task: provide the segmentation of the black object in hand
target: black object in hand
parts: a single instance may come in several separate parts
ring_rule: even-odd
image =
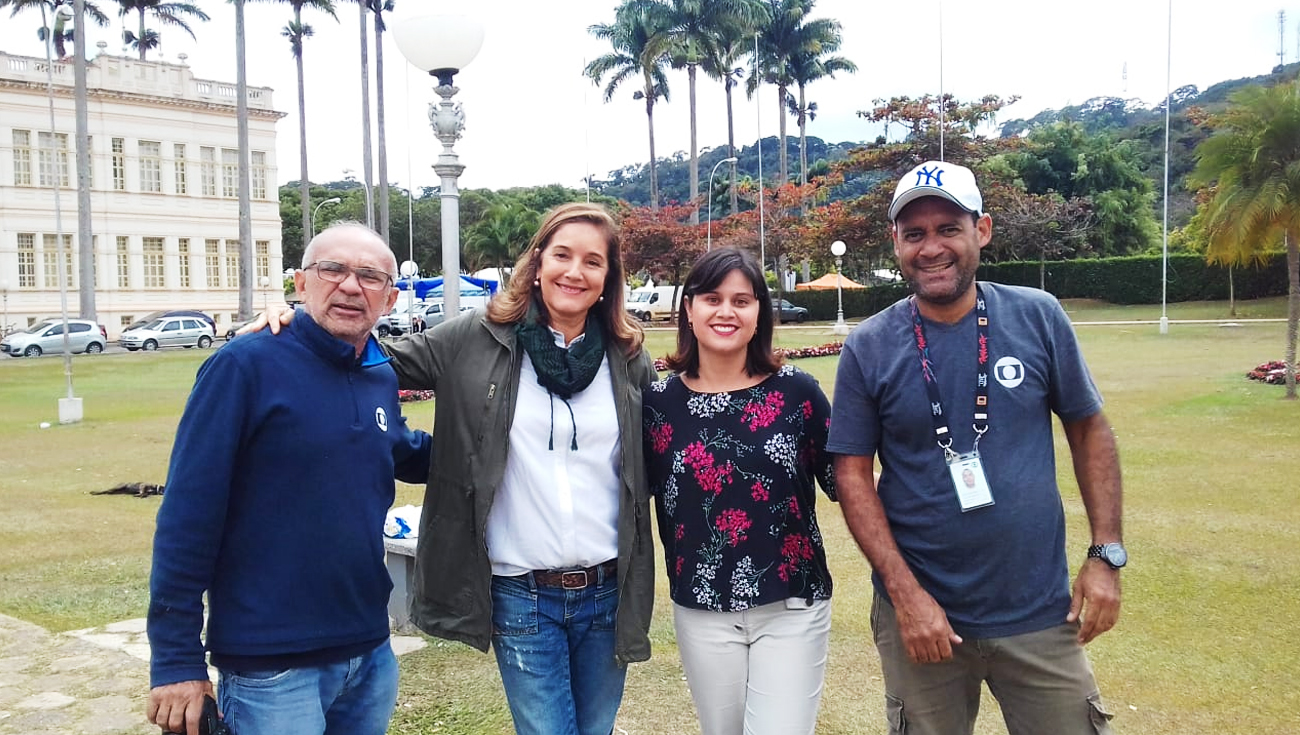
[[[219,718],[216,700],[208,694],[205,698],[199,725],[199,735],[234,735],[233,731]],[[165,729],[161,735],[186,735],[183,733],[177,733]]]

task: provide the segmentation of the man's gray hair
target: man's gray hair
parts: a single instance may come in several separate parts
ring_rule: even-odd
[[[314,248],[318,240],[330,233],[338,234],[339,230],[358,230],[382,242],[382,238],[377,231],[363,223],[355,221],[337,221],[313,237],[304,251],[302,257],[301,268],[305,269],[314,263]],[[390,275],[396,278],[397,270],[397,260],[391,249],[385,244],[391,259]]]

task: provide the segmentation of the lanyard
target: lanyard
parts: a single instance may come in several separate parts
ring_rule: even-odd
[[[957,459],[958,455],[951,447],[952,438],[942,403],[921,317],[916,306],[915,296],[908,300],[913,322],[913,331],[919,355],[922,375],[928,394],[937,444],[944,450],[946,459],[950,461]],[[977,284],[975,311],[976,309],[978,365],[976,384],[976,404],[972,427],[976,435],[972,451],[977,451],[979,440],[989,427],[988,416],[988,401],[989,323],[987,307],[981,290]]]

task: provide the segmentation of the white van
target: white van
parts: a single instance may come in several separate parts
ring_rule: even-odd
[[[636,318],[644,322],[675,319],[681,298],[681,286],[661,285],[644,287],[630,291],[625,304],[626,310]]]

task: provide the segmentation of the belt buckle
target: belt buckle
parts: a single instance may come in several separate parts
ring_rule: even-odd
[[[588,573],[584,570],[562,572],[560,580],[562,589],[574,590],[583,589],[588,586]]]

